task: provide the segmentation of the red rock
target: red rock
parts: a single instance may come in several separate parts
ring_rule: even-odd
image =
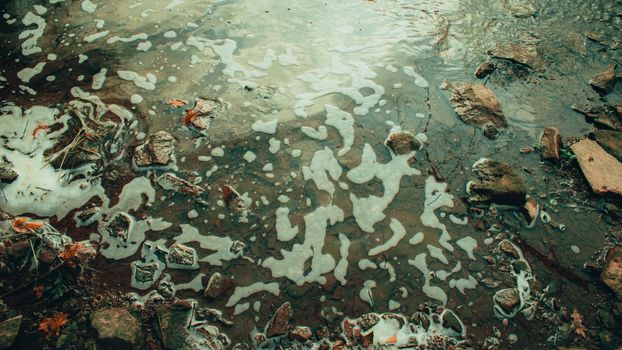
[[[614,194],[618,196],[622,196],[622,167],[622,163],[605,151],[597,142],[586,139],[572,145],[571,148],[576,156],[583,173],[587,179],[593,191],[599,194]]]
[[[622,301],[622,247],[614,247],[609,250],[606,257],[605,264],[603,270],[601,274],[601,280],[614,291],[618,298]]]
[[[278,336],[286,334],[288,330],[289,326],[289,320],[293,317],[294,313],[291,305],[288,301],[279,307],[271,319],[268,323],[266,332],[266,336],[269,338]]]
[[[561,137],[557,128],[551,127],[546,127],[543,131],[540,137],[540,151],[542,159],[555,160],[560,160],[560,154],[562,141]]]

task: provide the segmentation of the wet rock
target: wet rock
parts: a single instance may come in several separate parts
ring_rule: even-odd
[[[491,74],[493,73],[496,68],[495,64],[491,62],[485,62],[481,64],[480,64],[474,73],[477,78],[481,79],[485,78]]]
[[[449,311],[445,311],[442,315],[443,327],[451,329],[459,334],[462,334],[465,330],[463,325],[461,321],[453,311],[447,310]]]
[[[249,208],[250,202],[246,202],[240,193],[238,192],[232,187],[228,185],[223,185],[221,188],[223,195],[223,200],[230,212],[234,213],[238,218],[239,222],[248,222],[247,218],[250,214],[250,210]]]
[[[174,192],[197,197],[205,192],[204,188],[200,187],[178,177],[172,173],[166,173],[157,178],[158,184],[164,189],[174,191]]]
[[[92,327],[98,332],[98,348],[103,349],[138,349],[143,347],[143,338],[141,325],[138,319],[131,314],[126,308],[110,308],[108,309],[101,309],[94,311],[91,315],[90,319]]]
[[[520,212],[527,223],[527,227],[533,227],[538,216],[539,210],[539,206],[536,200],[532,197],[528,197],[522,208],[521,206]]]
[[[487,123],[483,125],[482,130],[483,133],[485,137],[492,140],[496,139],[498,137],[499,133],[498,129],[491,123]]]
[[[204,99],[197,98],[195,101],[195,104],[193,108],[194,111],[200,114],[207,115],[212,115],[213,113],[220,104],[216,101]]]
[[[617,80],[615,68],[617,68],[613,65],[610,65],[607,69],[595,75],[589,82],[593,89],[597,91],[601,95],[605,95],[612,91],[614,88]]]
[[[166,349],[175,350],[181,350],[188,349],[189,345],[186,340],[190,335],[188,328],[192,314],[192,305],[185,303],[178,303],[170,305],[160,305],[156,311],[156,322],[158,323],[154,328],[159,331],[161,339],[165,345]]]
[[[9,164],[4,163],[0,163],[0,183],[11,183],[17,179],[18,175],[12,168]]]
[[[121,242],[126,244],[128,241],[130,233],[134,224],[134,220],[127,213],[121,212],[117,212],[110,217],[100,225],[99,232],[103,235],[107,235],[115,238]]]
[[[397,131],[390,134],[385,142],[385,145],[390,148],[395,155],[405,155],[418,150],[421,148],[421,142],[411,133],[407,131]]]
[[[24,316],[20,315],[5,320],[0,323],[0,349],[4,349],[9,348],[13,345],[19,333],[23,317]]]
[[[541,157],[547,160],[559,160],[560,156],[562,140],[559,132],[557,128],[553,127],[548,127],[543,130],[539,140]]]
[[[301,326],[297,326],[288,332],[288,339],[303,342],[310,340],[312,336],[312,332],[310,328],[309,327]]]
[[[206,288],[204,292],[204,296],[212,299],[216,299],[224,294],[234,286],[234,281],[228,278],[224,278],[219,272],[213,273],[208,282]]]
[[[575,154],[579,163],[580,168],[590,184],[593,191],[599,194],[613,194],[616,196],[622,196],[622,177],[619,175],[622,174],[622,163],[605,151],[597,142],[586,139],[572,145],[571,148]]]
[[[603,270],[601,274],[601,280],[614,291],[618,298],[618,299],[622,301],[622,247],[615,247],[608,250]]]
[[[267,339],[265,334],[260,332],[258,332],[253,336],[253,340],[256,345],[256,348],[259,348]]]
[[[278,336],[286,334],[289,328],[289,320],[293,317],[294,313],[291,305],[288,301],[278,308],[273,316],[268,323],[266,327],[266,336],[269,338]]]
[[[600,128],[609,129],[611,130],[622,131],[622,109],[620,106],[616,107],[605,105],[599,105],[590,105],[583,107],[573,105],[572,109],[584,115],[587,121]]]
[[[489,123],[498,128],[504,128],[508,125],[494,92],[487,87],[480,84],[460,83],[452,84],[453,93],[451,97],[451,101],[454,109],[461,119],[467,124],[482,125]]]
[[[499,243],[499,247],[500,251],[515,259],[519,259],[520,258],[520,254],[519,252],[513,243],[506,239]]]
[[[174,163],[175,159],[173,153],[173,148],[174,138],[167,132],[163,131],[159,131],[150,135],[146,143],[137,147],[134,154],[133,162],[136,168],[140,169],[141,168],[155,167],[160,168],[169,168]]]
[[[516,288],[507,288],[509,289],[504,289],[497,292],[494,296],[494,300],[495,304],[499,306],[506,314],[510,314],[515,312],[520,305],[520,301],[519,292]]]
[[[526,199],[526,186],[522,178],[518,176],[509,164],[486,159],[481,159],[473,165],[473,170],[479,178],[479,182],[470,182],[467,186],[467,191],[471,196],[468,200],[473,204],[483,204],[494,203],[506,205],[520,206],[524,204]]]
[[[622,162],[622,132],[618,131],[606,130],[596,130],[590,134],[590,137],[596,141],[602,148],[621,162]]]
[[[166,259],[167,267],[171,268],[182,269],[199,269],[198,256],[195,249],[178,243],[174,243],[174,244],[170,246]]]
[[[519,44],[507,43],[497,45],[496,47],[487,51],[488,55],[494,58],[503,59],[524,65],[530,68],[535,69],[539,64],[539,56],[536,47],[532,45],[525,45]]]

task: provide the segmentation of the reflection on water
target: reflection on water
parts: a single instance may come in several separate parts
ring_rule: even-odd
[[[107,246],[101,251],[105,258],[122,259],[125,278],[119,280],[121,290],[145,293],[161,285],[173,285],[179,297],[197,299],[201,305],[221,310],[236,326],[223,329],[235,343],[246,342],[266,325],[276,308],[288,300],[295,306],[293,324],[335,327],[344,316],[355,318],[369,312],[393,311],[411,316],[425,302],[450,307],[464,322],[476,345],[493,336],[505,344],[518,341],[522,348],[543,345],[550,334],[534,339],[520,332],[551,277],[548,271],[535,279],[522,253],[507,263],[523,262],[530,270],[495,272],[481,257],[497,254],[500,239],[524,231],[524,227],[500,230],[493,226],[478,227],[461,202],[472,163],[484,156],[523,165],[517,148],[534,144],[543,126],[557,126],[563,135],[577,135],[590,128],[570,107],[579,97],[593,94],[585,83],[592,74],[618,58],[620,7],[606,1],[418,1],[223,1],[154,0],[148,1],[51,1],[43,2],[16,1],[2,4],[3,67],[0,73],[0,94],[6,107],[2,118],[14,117],[31,106],[58,107],[57,115],[82,115],[82,121],[115,127],[105,169],[92,169],[89,191],[68,199],[78,211],[62,222],[69,227],[88,227],[92,239]],[[487,49],[509,42],[536,46],[540,65],[531,69],[501,61],[487,84],[496,93],[509,124],[496,141],[486,140],[479,129],[463,124],[452,111],[443,81],[474,81],[475,67],[488,60]],[[585,261],[603,240],[582,237],[591,213],[576,214],[569,208],[554,207],[552,215],[571,229],[554,239],[543,222],[531,234],[532,242],[551,241],[563,265],[579,266],[575,256]],[[136,167],[136,146],[147,148],[157,130],[172,134],[173,155],[157,166]],[[530,193],[545,201],[564,184],[539,181],[545,174],[534,159],[524,166]],[[521,319],[505,327],[500,320],[518,313],[491,307],[500,290],[520,286]],[[409,131],[423,149],[399,154],[383,144],[391,132]],[[211,101],[208,128],[190,128],[185,109],[194,107],[196,99]],[[4,202],[2,209],[12,214],[66,215],[42,197],[38,212]],[[214,278],[223,278],[236,287],[213,299],[202,294]],[[11,160],[33,155],[18,153],[7,142],[0,155]],[[604,33],[608,47],[584,38],[587,31]],[[186,181],[163,184],[161,176],[167,171]],[[111,177],[110,164],[131,176]],[[189,100],[189,104],[175,108],[170,99]],[[95,215],[79,207],[90,199]],[[13,139],[3,121],[1,135]],[[492,327],[505,328],[501,336]],[[64,128],[79,128],[65,121]]]

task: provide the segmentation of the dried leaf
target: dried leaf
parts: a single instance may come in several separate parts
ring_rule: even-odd
[[[180,99],[174,98],[166,102],[173,107],[182,107],[186,105],[187,103],[187,101]]]
[[[61,328],[68,323],[68,314],[60,312],[62,313],[57,313],[53,316],[48,318],[43,319],[40,323],[38,329],[43,332],[46,336],[51,337],[52,335],[59,336]]]
[[[181,121],[184,125],[189,126],[192,122],[198,115],[198,112],[194,110],[188,109],[185,114]]]
[[[33,131],[32,134],[33,137],[36,137],[39,132],[43,130],[44,130],[48,131],[50,128],[50,126],[46,124],[38,124]]]
[[[32,233],[44,227],[44,223],[36,221],[29,221],[29,218],[23,217],[17,217],[12,222],[12,227],[15,232],[22,233]]]
[[[64,260],[69,260],[73,258],[77,258],[81,261],[85,261],[95,256],[97,252],[90,242],[86,241],[81,241],[79,242],[70,243],[65,246],[63,251],[59,255],[59,257]]]
[[[587,330],[583,324],[583,319],[581,315],[575,307],[571,315],[572,321],[572,325],[574,329],[576,334],[581,336],[586,339],[586,332]]]

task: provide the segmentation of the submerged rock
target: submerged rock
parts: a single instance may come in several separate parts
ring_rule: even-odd
[[[216,272],[212,274],[212,275],[208,281],[206,288],[204,292],[204,296],[213,299],[217,298],[224,294],[233,287],[234,283],[231,279],[223,277],[220,273]]]
[[[518,289],[514,288],[508,288],[499,291],[495,293],[493,300],[495,304],[503,310],[505,314],[512,314],[518,311],[520,307],[520,298]]]
[[[596,130],[590,134],[591,138],[595,140],[602,148],[621,162],[622,162],[622,132],[618,131],[606,130]]]
[[[539,140],[541,157],[547,160],[559,160],[561,155],[561,148],[562,140],[559,132],[557,128],[553,127],[548,127],[543,130]]]
[[[605,262],[603,270],[601,274],[601,280],[614,291],[618,298],[618,299],[622,301],[622,247],[615,247],[610,249],[607,253]]]
[[[289,320],[293,317],[294,313],[291,305],[288,301],[278,308],[273,316],[268,323],[266,327],[266,336],[269,338],[278,336],[286,334],[289,328]]]
[[[122,212],[117,212],[110,217],[100,225],[99,230],[102,235],[107,235],[114,238],[118,241],[123,244],[127,244],[132,228],[134,224],[134,219],[126,213]]]
[[[579,107],[573,104],[572,109],[584,115],[587,121],[601,128],[609,129],[618,131],[622,131],[622,106],[615,107],[607,105],[589,105],[585,107]]]
[[[493,48],[487,51],[487,54],[492,57],[507,60],[524,65],[533,69],[537,67],[539,63],[539,56],[536,47],[533,45],[525,45],[519,44],[508,43],[504,44],[500,44]]]
[[[493,91],[482,84],[458,83],[452,85],[453,93],[451,99],[452,104],[454,109],[461,119],[467,124],[482,125],[489,123],[496,128],[504,128],[508,125],[500,105]]]
[[[167,267],[171,268],[182,269],[199,269],[198,256],[195,249],[178,243],[174,243],[169,249],[166,259]]]
[[[467,186],[467,191],[471,196],[468,200],[473,204],[485,204],[494,203],[508,205],[519,206],[525,203],[527,189],[523,179],[516,174],[509,164],[486,159],[481,159],[473,165],[473,170],[479,178],[479,183],[470,182]]]
[[[143,347],[143,336],[140,321],[135,317],[125,308],[111,308],[107,309],[100,309],[93,312],[90,318],[91,324],[98,334],[98,348],[109,349],[139,349]]]
[[[481,64],[480,64],[476,70],[474,74],[478,79],[482,79],[487,77],[488,76],[493,73],[496,68],[495,64],[491,62],[485,62]]]
[[[23,317],[22,315],[19,315],[0,322],[0,349],[4,349],[9,348],[13,345],[19,333]]]
[[[150,135],[146,143],[137,147],[134,154],[133,161],[135,168],[139,169],[152,167],[169,169],[172,166],[175,160],[173,153],[173,148],[174,138],[167,132],[163,131],[159,131]]]
[[[606,95],[614,89],[617,79],[615,68],[617,68],[613,65],[610,65],[607,69],[595,75],[589,82],[593,89],[597,91],[601,95]]]
[[[622,196],[622,167],[622,163],[604,150],[597,142],[587,139],[574,143],[571,147],[577,158],[580,167],[584,175],[590,184],[593,191],[599,194],[614,194],[617,196]]]
[[[176,350],[188,349],[190,344],[187,344],[186,340],[190,335],[188,328],[192,314],[192,303],[187,303],[179,302],[171,305],[162,305],[158,307],[156,311],[157,314],[156,321],[159,324],[154,328],[159,331],[160,336],[167,349]]]
[[[412,153],[410,152],[418,151],[421,147],[421,142],[411,133],[407,131],[397,131],[390,134],[385,142],[385,145],[390,148],[395,155],[404,155]]]
[[[175,174],[171,173],[166,173],[157,178],[158,183],[164,190],[171,190],[175,192],[187,195],[195,196],[199,196],[206,191],[201,187],[193,184],[176,176]]]

